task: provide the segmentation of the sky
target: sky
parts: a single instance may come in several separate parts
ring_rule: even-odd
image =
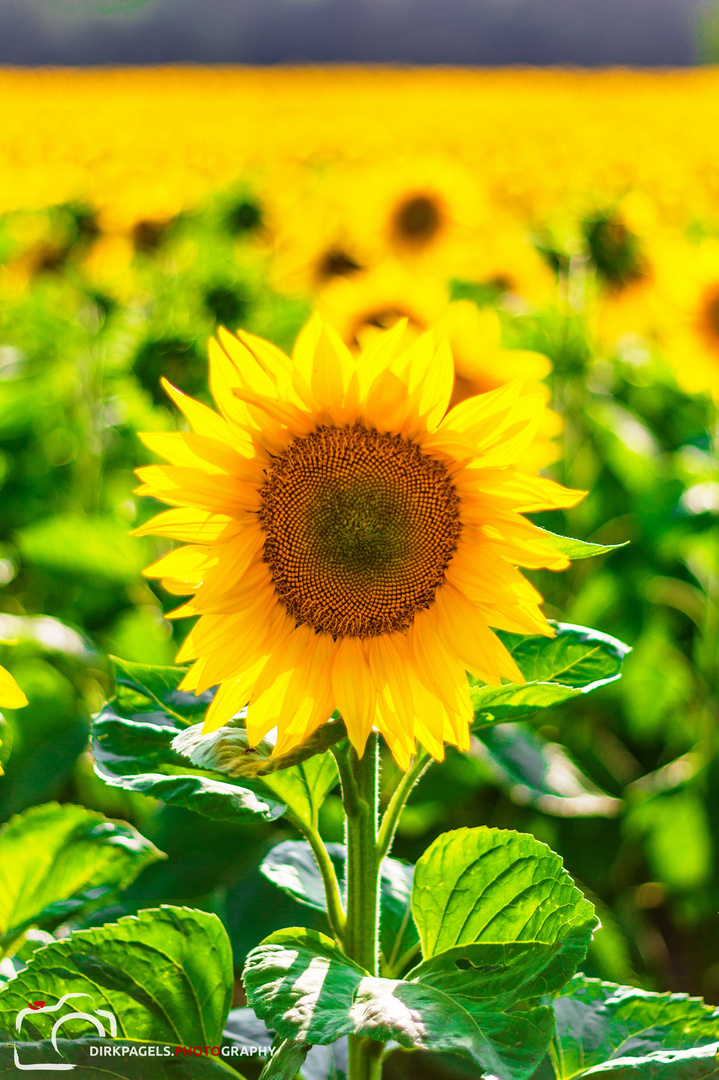
[[[378,62],[477,65],[529,64],[682,66],[696,62],[696,20],[699,7],[710,0],[0,0],[0,64],[35,65],[139,64],[184,62],[271,64],[293,62]]]

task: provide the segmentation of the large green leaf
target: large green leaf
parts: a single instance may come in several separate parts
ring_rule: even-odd
[[[444,832],[425,852],[415,868],[412,908],[426,959],[459,945],[480,942],[495,943],[536,942],[559,945],[548,978],[559,978],[558,987],[568,980],[585,954],[593,931],[598,924],[592,904],[584,898],[562,866],[561,860],[550,848],[526,834],[484,827]]]
[[[535,807],[545,813],[561,817],[615,816],[621,811],[622,802],[602,790],[580,770],[560,744],[550,742],[525,724],[515,723],[505,723],[478,730],[476,752],[486,763],[495,782],[506,791],[517,804]]]
[[[505,1080],[522,1080],[532,1074],[545,1052],[553,1026],[552,1010],[545,1006],[515,1011],[524,989],[550,962],[555,947],[533,943],[469,946],[455,951],[442,967],[439,961],[417,968],[406,981],[375,978],[348,959],[328,937],[295,927],[272,935],[248,956],[244,978],[248,999],[257,1014],[283,1038],[323,1046],[349,1034],[361,1034],[383,1042],[392,1039],[407,1048],[459,1053]]]
[[[177,688],[185,672],[181,668],[160,667],[116,661],[117,695],[96,718],[93,727],[93,747],[96,771],[108,784],[149,795],[171,804],[188,808],[219,820],[275,819],[284,812],[284,805],[227,777],[208,775],[206,770],[193,769],[187,759],[173,748],[173,739],[189,728],[206,709],[212,696],[204,694],[198,698]]]
[[[73,1080],[232,1080],[242,1080],[241,1075],[223,1062],[220,1056],[196,1055],[188,1056],[183,1053],[177,1053],[174,1045],[136,1040],[91,1038],[75,1039],[57,1038],[58,1053],[49,1040],[26,1043],[0,1044],[0,1077],[15,1078],[20,1074],[15,1061],[26,1067],[55,1066],[72,1067]]]
[[[396,859],[386,858],[381,864],[380,885],[380,944],[383,956],[389,968],[402,970],[401,958],[416,952],[420,940],[411,914],[411,898],[413,867]],[[271,849],[260,866],[261,873],[286,893],[307,906],[326,912],[326,903],[323,883],[309,845],[306,841],[287,840],[282,842]],[[346,856],[345,846],[340,844],[325,844],[344,891]]]
[[[0,833],[0,866],[4,867],[0,881],[0,948],[33,924],[47,930],[100,902],[106,903],[111,894],[129,885],[146,865],[164,856],[129,824],[110,821],[101,814],[83,807],[50,803],[26,811],[10,820]]]
[[[680,994],[654,993],[635,987],[621,986],[577,975],[555,1003],[556,1024],[552,1053],[556,1080],[570,1080],[593,1076],[606,1076],[608,1080],[623,1080],[633,1075],[638,1080],[689,1080],[719,1075],[716,1056],[719,1051],[719,1010],[707,1006],[699,999]]]
[[[259,868],[261,873],[270,881],[288,895],[299,902],[325,913],[327,909],[323,882],[309,844],[305,841],[288,840],[275,845],[266,855]],[[345,845],[330,843],[325,846],[339,876],[344,873],[345,853]]]
[[[479,728],[484,725],[509,720],[515,720],[597,688],[619,678],[623,661],[630,648],[616,639],[595,630],[558,622],[554,638],[499,633],[527,681],[524,685],[508,684],[497,687],[478,685],[472,687],[471,694],[475,711],[475,725]]]
[[[178,907],[163,906],[120,919],[117,923],[80,931],[35,951],[26,968],[0,992],[0,1027],[8,1033],[16,1029],[16,1018],[24,1009],[19,1035],[34,1041],[49,1037],[57,1015],[53,1012],[28,1010],[28,1002],[44,1001],[48,1009],[68,994],[90,995],[82,1003],[84,1010],[107,1009],[116,1017],[118,1037],[196,1046],[219,1044],[231,1001],[233,984],[232,953],[223,925],[214,914]],[[95,1029],[84,1020],[72,1020],[64,1031],[71,1036],[94,1034]]]

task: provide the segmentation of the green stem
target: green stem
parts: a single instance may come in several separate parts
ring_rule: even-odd
[[[378,837],[378,857],[380,863],[387,855],[391,847],[399,820],[410,792],[430,763],[429,755],[424,749],[420,748],[411,767],[403,776],[393,794],[383,816]]]
[[[372,975],[377,977],[379,958],[379,872],[380,860],[378,848],[378,737],[373,733],[369,738],[363,756],[359,759],[353,748],[336,753],[342,786],[346,817],[347,863],[347,918],[344,942],[344,949],[347,955]],[[382,1068],[381,1061],[382,1043],[352,1034],[349,1038],[349,1080],[380,1080]]]
[[[328,921],[338,944],[343,945],[346,923],[346,916],[342,903],[339,885],[334,867],[323,842],[317,830],[308,826],[293,815],[287,814],[288,818],[303,835],[309,843],[323,882],[326,900]]]

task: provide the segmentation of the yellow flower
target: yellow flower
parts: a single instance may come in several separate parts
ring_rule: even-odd
[[[498,388],[513,380],[520,380],[526,392],[541,395],[548,404],[550,392],[542,381],[551,373],[552,367],[549,357],[533,351],[502,348],[501,327],[498,313],[491,307],[478,308],[474,302],[465,299],[451,302],[446,285],[434,276],[408,271],[400,265],[389,261],[371,270],[335,280],[319,293],[317,304],[319,312],[338,332],[351,350],[370,344],[374,336],[403,318],[407,320],[404,344],[408,346],[421,333],[429,329],[449,343],[454,363],[455,380],[450,405],[456,404],[468,397]],[[560,453],[555,439],[562,431],[561,418],[547,406],[542,413],[535,437],[516,464],[525,471],[535,472],[557,460]]]
[[[138,530],[188,542],[145,570],[175,593],[193,595],[173,616],[200,615],[177,656],[179,662],[194,661],[181,686],[196,693],[220,685],[205,720],[205,731],[215,731],[246,705],[248,739],[252,746],[277,727],[276,755],[297,746],[338,708],[359,754],[373,726],[383,733],[400,767],[406,767],[418,740],[438,759],[447,742],[467,749],[472,708],[466,671],[489,684],[523,680],[515,662],[490,627],[531,634],[553,634],[539,609],[541,597],[516,566],[562,568],[568,563],[523,513],[575,504],[582,496],[549,480],[520,474],[512,464],[531,440],[544,403],[515,383],[466,401],[447,413],[454,378],[450,348],[425,333],[406,349],[404,323],[381,335],[356,359],[331,328],[315,317],[298,338],[292,360],[267,342],[241,331],[237,337],[224,330],[210,343],[211,389],[221,415],[165,384],[195,432],[145,435],[146,444],[171,463],[140,468],[141,491],[173,506]]]
[[[669,363],[680,386],[689,393],[709,392],[719,403],[719,241],[711,237],[696,245],[676,238],[673,243],[667,241],[656,264],[656,295],[661,315],[659,334]]]
[[[28,701],[25,695],[9,672],[0,665],[0,708],[18,709],[27,705]]]

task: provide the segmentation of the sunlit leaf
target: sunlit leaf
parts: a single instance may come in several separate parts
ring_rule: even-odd
[[[229,778],[192,768],[188,760],[172,748],[173,738],[188,728],[207,707],[210,697],[198,698],[177,688],[184,674],[183,669],[135,664],[117,661],[118,694],[96,718],[93,727],[93,747],[96,771],[108,784],[149,795],[173,805],[185,807],[219,820],[275,819],[284,812],[284,805]]]
[[[83,1005],[111,1011],[116,1019],[118,1037],[190,1045],[219,1045],[231,1002],[233,982],[232,952],[221,921],[213,914],[169,905],[123,918],[119,922],[81,931],[36,950],[25,969],[0,992],[0,1028],[14,1032],[19,1011],[28,1010],[21,1023],[20,1036],[32,1040],[48,1039],[57,1016],[53,1011],[29,1011],[28,1003],[43,1000],[49,1008],[67,994],[86,994]],[[64,1031],[70,1035],[92,1035],[96,1029],[83,1020],[73,1020]]]
[[[347,1034],[362,1034],[382,1042],[392,1039],[407,1048],[455,1052],[507,1080],[523,1080],[532,1074],[544,1053],[551,1034],[553,1021],[551,1009],[544,1006],[514,1011],[527,981],[532,982],[548,963],[555,947],[532,942],[468,947],[457,950],[444,967],[439,963],[415,970],[416,976],[403,981],[373,977],[347,958],[328,937],[308,930],[292,928],[273,934],[248,956],[244,977],[248,1000],[257,1014],[283,1038],[326,1045]]]
[[[585,954],[597,921],[592,904],[584,898],[562,866],[561,858],[530,835],[504,830],[483,827],[450,831],[437,838],[418,861],[414,877],[412,908],[426,959],[457,945],[478,942],[535,942],[560,944],[552,965],[551,978],[560,978],[557,988],[573,974]],[[545,981],[551,973],[543,972]]]
[[[4,867],[0,880],[0,945],[8,943],[31,925],[50,930],[72,916],[78,915],[130,884],[147,865],[164,856],[129,824],[110,821],[101,814],[83,807],[51,803],[33,808],[11,819],[0,833],[0,866]]]
[[[701,999],[680,994],[654,993],[636,987],[622,986],[576,975],[555,1003],[556,1021],[554,1062],[557,1080],[570,1080],[595,1076],[615,1080],[703,1080],[719,1076],[719,1011],[704,1004]]]

